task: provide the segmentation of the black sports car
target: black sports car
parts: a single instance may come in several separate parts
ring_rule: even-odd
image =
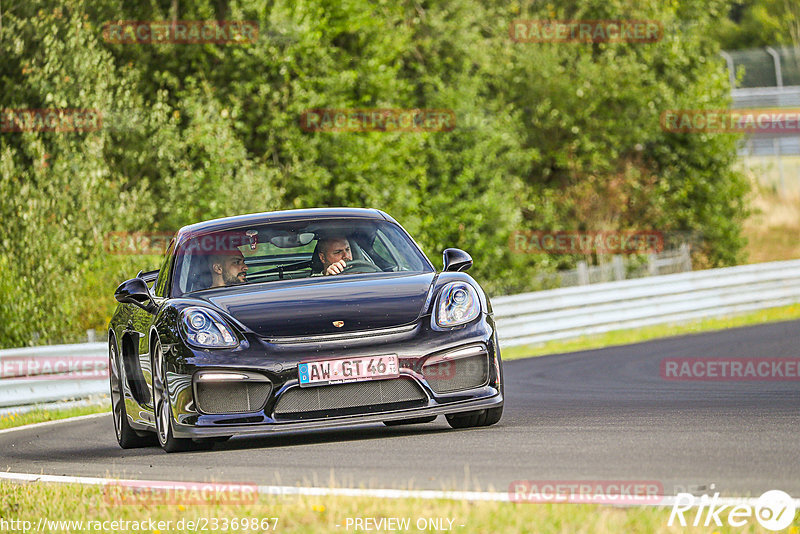
[[[430,422],[442,414],[453,428],[493,425],[500,420],[503,408],[502,365],[490,302],[478,284],[463,271],[473,265],[470,255],[458,249],[444,250],[444,271],[438,274],[419,247],[395,220],[379,210],[338,208],[283,211],[239,216],[199,223],[179,229],[169,244],[160,270],[142,273],[120,285],[115,293],[118,306],[109,324],[110,389],[117,440],[122,448],[150,445],[154,434],[167,452],[201,448],[235,435],[380,422],[390,425]]]

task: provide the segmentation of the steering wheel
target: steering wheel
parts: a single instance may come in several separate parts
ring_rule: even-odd
[[[368,261],[364,260],[352,260],[347,263],[341,274],[352,273],[361,273],[378,272],[382,272],[381,268]]]

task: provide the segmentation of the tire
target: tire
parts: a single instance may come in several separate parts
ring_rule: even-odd
[[[116,437],[119,445],[123,449],[141,448],[155,445],[155,436],[149,432],[139,433],[129,425],[125,404],[125,400],[122,377],[122,363],[119,357],[115,339],[112,334],[109,338],[109,356],[108,369],[112,410]]]
[[[433,422],[437,416],[433,416],[421,417],[409,419],[402,420],[398,420],[384,421],[384,425],[391,427],[396,426],[418,424],[423,424]]]
[[[490,426],[495,424],[501,419],[503,411],[503,405],[499,407],[463,413],[446,415],[447,422],[453,429],[475,427]]]
[[[156,424],[156,436],[161,447],[168,453],[211,448],[205,443],[196,443],[191,439],[178,438],[174,437],[172,427],[171,401],[168,394],[165,395],[166,383],[166,368],[161,347],[160,341],[156,341],[151,359],[152,379],[152,392],[154,412],[154,417]],[[213,447],[213,441],[209,444]]]

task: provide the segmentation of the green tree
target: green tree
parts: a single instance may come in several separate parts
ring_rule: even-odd
[[[439,266],[442,248],[456,246],[471,252],[476,264],[471,272],[494,295],[536,289],[535,274],[572,267],[582,256],[513,255],[508,242],[514,231],[528,229],[635,230],[694,231],[706,237],[699,258],[704,265],[729,265],[741,260],[740,224],[746,214],[744,178],[732,170],[736,153],[734,136],[665,133],[658,118],[667,109],[724,108],[729,104],[727,77],[711,32],[730,5],[720,0],[644,1],[633,8],[621,0],[564,2],[331,0],[249,0],[133,3],[114,0],[42,0],[37,7],[24,0],[7,0],[2,3],[0,108],[90,108],[102,111],[104,127],[94,132],[0,132],[0,270],[0,295],[10,305],[0,307],[0,347],[50,341],[76,340],[87,327],[104,330],[114,306],[113,287],[142,268],[158,267],[158,257],[110,256],[102,244],[109,231],[172,231],[183,225],[226,215],[293,208],[345,205],[382,208],[400,221]],[[670,30],[656,43],[516,43],[509,38],[509,23],[517,18],[562,19],[656,19]],[[113,20],[211,20],[218,19],[257,21],[261,36],[253,44],[116,44],[103,39],[103,24]],[[311,108],[425,108],[453,110],[457,123],[451,132],[304,132],[298,119]]]
[[[710,28],[711,34],[720,44],[723,49],[733,50],[781,45],[800,47],[800,4],[794,0],[744,0],[732,3],[726,17],[720,19],[717,24]]]

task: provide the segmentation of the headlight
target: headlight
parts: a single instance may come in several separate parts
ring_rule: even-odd
[[[465,282],[451,282],[444,286],[439,295],[435,312],[436,322],[440,327],[450,327],[467,323],[477,318],[480,312],[480,302],[475,289],[469,284]]]
[[[210,348],[236,347],[239,343],[236,336],[217,313],[212,310],[194,307],[182,310],[181,326],[188,342],[197,346]]]

